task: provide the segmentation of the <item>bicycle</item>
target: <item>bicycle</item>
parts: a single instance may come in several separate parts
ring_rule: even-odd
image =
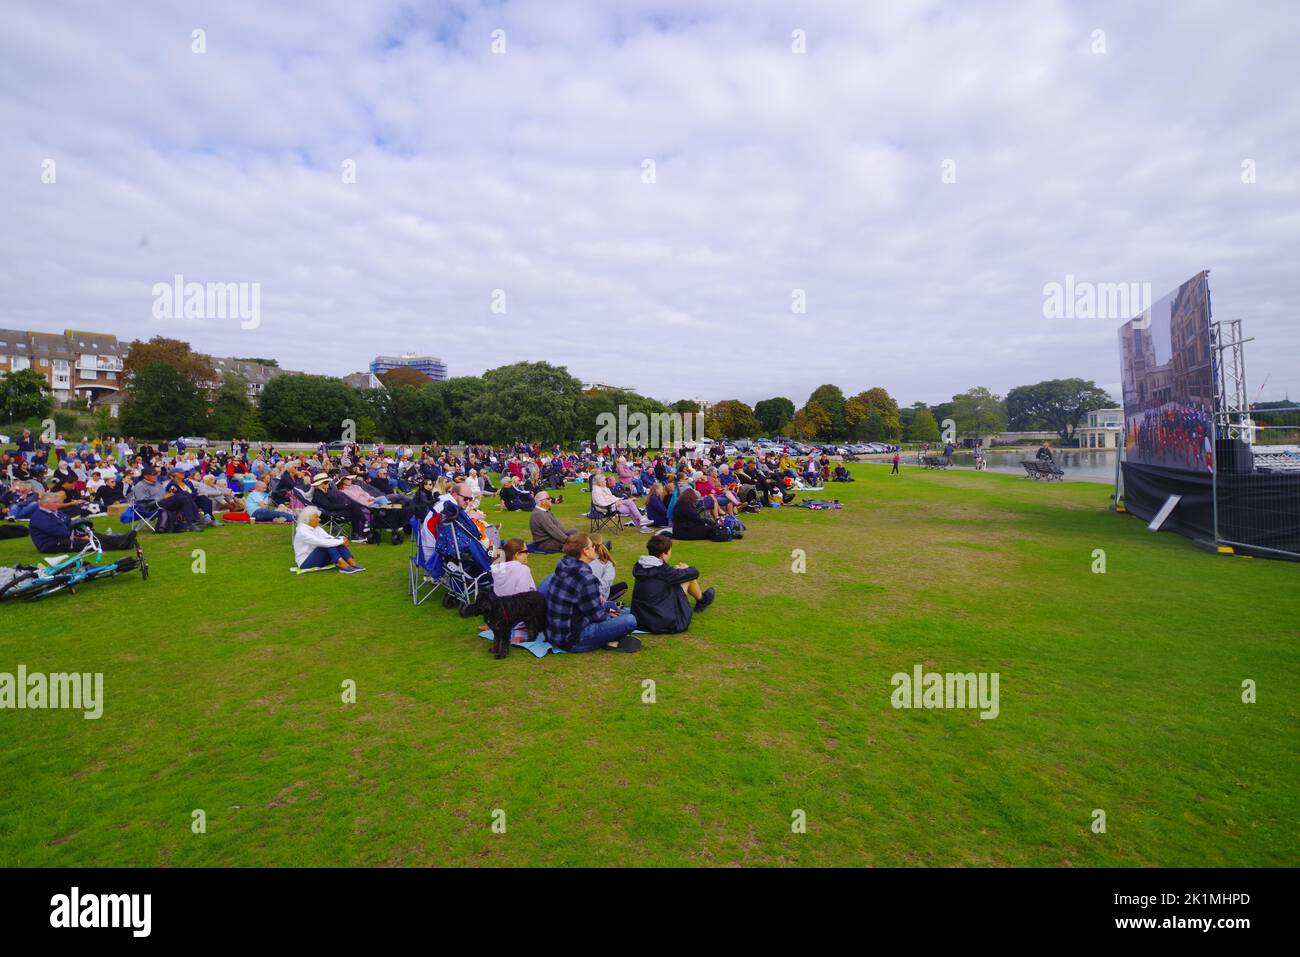
[[[88,538],[80,552],[53,560],[49,559],[41,566],[15,565],[17,574],[0,589],[0,602],[15,600],[33,601],[64,591],[75,594],[76,586],[85,582],[114,577],[139,569],[143,581],[148,581],[149,567],[140,545],[136,543],[134,556],[129,555],[112,562],[104,563],[102,546],[88,519],[79,519],[71,524],[73,531],[84,529]]]

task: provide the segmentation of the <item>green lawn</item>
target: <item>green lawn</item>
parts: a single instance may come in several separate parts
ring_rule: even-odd
[[[844,511],[766,510],[742,543],[682,543],[674,557],[698,565],[720,598],[686,636],[647,637],[643,653],[493,658],[471,622],[433,602],[414,608],[406,596],[407,545],[360,547],[366,574],[291,576],[288,528],[229,526],[198,535],[146,536],[153,576],[103,582],[35,604],[0,606],[0,670],[104,672],[106,706],[98,722],[69,711],[0,711],[0,865],[770,865],[1293,866],[1299,863],[1297,769],[1300,765],[1300,566],[1207,555],[1176,534],[1151,534],[1138,519],[1108,513],[1105,485],[1043,485],[992,473],[939,473],[861,465],[854,485],[833,486]],[[985,721],[969,710],[894,710],[890,677],[919,664],[932,671],[1000,673],[1000,716]],[[629,531],[613,547],[624,578],[645,537]],[[0,564],[31,559],[29,542],[0,542]],[[587,499],[574,485],[557,513],[572,520]],[[1258,704],[1241,703],[1241,682],[1257,682]],[[792,549],[806,552],[807,574],[791,572]],[[340,701],[343,680],[357,682],[357,704]],[[192,810],[206,812],[207,833],[191,833]],[[1090,572],[1096,548],[1106,550],[1107,574]],[[526,528],[526,515],[506,515],[506,534]],[[1106,833],[1090,830],[1094,808],[1106,811]],[[806,833],[791,833],[793,810],[806,812]],[[206,551],[206,573],[191,571],[194,548]],[[494,809],[505,810],[506,833],[491,830]],[[653,679],[657,701],[643,704],[643,679]],[[533,558],[539,581],[555,560]]]

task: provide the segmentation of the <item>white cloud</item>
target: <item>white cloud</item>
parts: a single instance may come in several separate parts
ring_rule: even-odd
[[[1300,392],[1291,266],[1300,236],[1300,116],[1292,42],[1299,17],[1290,3],[1139,5],[820,4],[803,9],[773,2],[686,3],[347,4],[337,0],[287,9],[269,3],[10,4],[0,34],[0,202],[8,214],[0,239],[0,325],[53,330],[92,327],[127,337],[182,333],[203,350],[221,354],[276,356],[284,366],[343,375],[378,353],[433,351],[461,375],[525,357],[564,363],[582,379],[624,383],[663,398],[805,396],[825,380],[853,390],[882,384],[903,401],[940,400],[978,383],[999,390],[1053,376],[1117,379],[1116,323],[1043,320],[1042,286],[1070,275],[1095,281],[1150,281],[1157,295],[1208,266],[1216,316],[1247,319],[1251,381],[1270,397]],[[151,319],[149,288],[179,272],[196,281],[259,281],[263,323],[253,331],[228,322],[169,324]],[[40,183],[42,159],[57,160],[58,184]],[[1092,29],[1106,29],[1107,53],[1088,52]],[[807,290],[808,314],[791,314],[794,288]],[[507,314],[490,312],[493,289],[507,290]],[[506,30],[507,54],[490,53],[492,30]],[[191,30],[206,30],[207,53],[191,53]],[[1259,181],[1242,184],[1241,161],[1255,159]],[[790,52],[793,29],[806,31],[808,53]],[[355,160],[357,183],[342,182],[341,163]],[[941,182],[941,163],[955,161],[956,183]],[[655,160],[656,183],[642,182],[643,160]]]

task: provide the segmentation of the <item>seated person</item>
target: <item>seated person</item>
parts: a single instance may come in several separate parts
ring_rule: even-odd
[[[591,492],[593,506],[604,511],[613,511],[626,516],[631,520],[625,524],[640,529],[649,527],[647,520],[643,517],[635,501],[630,498],[623,499],[615,496],[607,486],[607,478],[603,475],[597,474],[592,477],[592,485]]]
[[[831,480],[837,482],[853,482],[854,480],[846,466],[841,463],[836,466]]]
[[[594,533],[590,538],[595,550],[595,556],[589,563],[589,567],[599,583],[602,601],[619,601],[628,590],[626,582],[615,582],[616,567],[611,554],[602,536]]]
[[[718,524],[701,513],[698,506],[698,495],[694,489],[688,486],[681,490],[672,512],[673,537],[680,540],[712,540],[717,533]],[[737,532],[732,536],[737,539],[743,538],[743,533]]]
[[[229,511],[244,511],[244,503],[230,491],[224,483],[218,483],[214,474],[206,474],[196,488],[197,498],[207,500],[209,507],[213,513]]]
[[[322,471],[313,476],[311,486],[310,503],[323,511],[336,516],[347,518],[351,524],[353,535],[362,541],[368,532],[369,513],[360,503],[331,487],[329,477]]]
[[[192,502],[199,515],[199,522],[203,524],[213,524],[215,520],[212,501],[207,497],[200,494],[194,482],[190,480],[188,473],[181,469],[173,468],[171,478],[166,487],[166,491],[174,495],[186,495]]]
[[[575,530],[565,528],[551,512],[552,498],[548,492],[544,491],[536,496],[536,506],[530,514],[529,524],[532,541],[528,548],[535,553],[553,554],[561,551],[569,537],[575,534]]]
[[[528,565],[527,545],[522,539],[514,538],[503,543],[502,550],[503,560],[494,564],[491,569],[493,580],[493,593],[501,599],[526,592],[536,591],[536,587],[531,570]]]
[[[672,525],[668,512],[665,488],[663,484],[656,482],[648,488],[646,506],[646,516],[649,526],[656,528],[663,528]]]
[[[267,482],[259,481],[247,495],[244,502],[244,507],[253,522],[287,523],[293,518],[292,514],[287,508],[281,509],[275,506],[270,495],[267,490]]]
[[[647,541],[647,555],[640,557],[633,569],[634,583],[631,606],[640,627],[656,634],[681,633],[689,628],[693,611],[703,612],[715,599],[715,588],[701,589],[698,570],[683,563],[671,564],[673,539],[665,535],[656,534]],[[687,598],[695,599],[694,610]]]
[[[536,496],[522,489],[518,480],[508,476],[503,479],[500,494],[500,498],[505,508],[512,511],[531,510],[536,507]]]
[[[41,495],[38,510],[31,515],[29,533],[37,550],[43,554],[58,554],[82,549],[90,538],[84,528],[76,528],[60,511],[63,495],[59,492],[48,492]],[[136,533],[132,531],[124,535],[98,535],[102,547],[106,550],[126,550],[134,547],[136,543]]]
[[[12,496],[8,509],[8,518],[12,520],[23,520],[28,519],[40,508],[40,497],[42,490],[38,483],[32,482],[15,482],[12,488]]]
[[[320,508],[309,506],[300,511],[293,538],[293,547],[298,570],[306,570],[335,564],[343,574],[349,574],[366,570],[358,564],[348,548],[350,541],[347,537],[332,537],[319,527],[321,516]]]
[[[564,556],[557,565],[554,573],[543,580],[538,590],[546,598],[547,614],[546,637],[550,643],[567,652],[580,653],[605,649],[632,652],[640,651],[641,642],[630,633],[637,628],[636,618],[631,612],[601,600],[599,584],[588,563],[596,556],[595,547],[587,535],[578,533],[569,537],[563,548]]]
[[[130,493],[135,509],[147,515],[165,511],[170,515],[177,531],[191,531],[196,529],[199,521],[199,510],[188,491],[182,491],[171,483],[165,486],[158,479],[157,468],[147,465],[142,471],[140,481],[133,486]],[[176,478],[183,481],[183,475],[178,472]]]

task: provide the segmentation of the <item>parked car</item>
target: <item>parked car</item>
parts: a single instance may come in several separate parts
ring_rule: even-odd
[[[192,436],[188,437],[182,436],[181,441],[188,447],[205,447],[209,444],[209,440],[205,437]]]

